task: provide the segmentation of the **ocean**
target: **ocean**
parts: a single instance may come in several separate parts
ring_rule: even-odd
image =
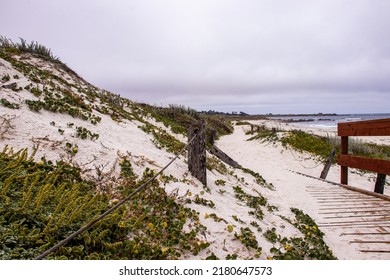
[[[390,118],[390,113],[383,114],[358,114],[336,115],[299,115],[279,116],[269,117],[270,119],[281,120],[289,122],[292,122],[297,125],[306,127],[329,128],[336,128],[338,123],[343,122],[360,121],[380,119]]]

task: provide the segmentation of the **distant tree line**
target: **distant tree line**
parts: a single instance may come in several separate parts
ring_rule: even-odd
[[[207,111],[200,111],[201,114],[210,115],[218,115],[235,116],[248,116],[250,115],[246,113],[241,111],[240,112],[236,112],[234,111],[230,113],[228,112],[221,112],[213,110],[209,110]]]

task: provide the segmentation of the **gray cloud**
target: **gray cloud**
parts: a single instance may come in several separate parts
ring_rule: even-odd
[[[267,0],[182,0],[84,1],[14,0],[1,4],[6,12],[0,19],[0,33],[15,40],[19,37],[40,42],[51,48],[61,59],[92,83],[137,101],[159,104],[179,103],[199,109],[245,110],[251,113],[328,112],[348,113],[353,112],[388,112],[390,85],[388,77],[390,73],[390,21],[390,2],[379,0],[327,0],[319,1],[301,0],[297,1]]]

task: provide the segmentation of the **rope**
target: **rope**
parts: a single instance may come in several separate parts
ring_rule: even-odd
[[[72,234],[35,258],[35,260],[40,260],[44,258],[51,253],[55,251],[64,245],[77,236],[91,227],[96,223],[101,220],[108,215],[113,212],[122,205],[129,200],[136,194],[147,187],[150,183],[154,180],[166,169],[184,152],[197,136],[196,134],[179,153],[163,168],[156,174],[126,197],[117,203],[116,205],[109,209],[98,217],[92,220],[84,226]]]
[[[340,186],[344,186],[340,184],[335,182],[324,179],[310,175],[302,173],[297,171],[292,171],[294,170],[286,169],[289,171],[297,174],[303,176],[314,179],[325,182],[330,184]]]
[[[296,158],[297,157],[293,154],[292,149],[289,149],[290,152],[296,161],[298,161],[301,166],[306,169],[314,169],[324,164],[325,163],[321,162],[317,165],[313,167],[307,167],[305,166],[301,163],[302,161]]]

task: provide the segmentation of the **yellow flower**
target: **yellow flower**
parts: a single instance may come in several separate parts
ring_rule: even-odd
[[[288,251],[292,250],[292,247],[288,245],[285,245],[284,247],[286,251]]]
[[[43,165],[43,162],[39,161],[41,162],[37,162],[37,165]]]
[[[307,232],[307,236],[310,236],[312,234],[309,232]]]
[[[229,233],[233,232],[233,228],[234,230],[233,225],[229,225],[227,226],[227,230]]]
[[[205,219],[209,218],[209,214],[207,212],[205,215]]]
[[[317,227],[315,226],[311,227],[314,229],[312,230],[317,230]]]
[[[161,252],[164,254],[170,249],[166,247],[163,248],[161,248]]]
[[[167,222],[163,222],[162,225],[165,229],[168,225]]]
[[[118,225],[118,227],[123,228],[126,226],[124,222],[120,222]]]
[[[148,223],[147,226],[149,229],[149,230],[153,230],[154,228],[154,227],[153,223]]]
[[[192,192],[188,192],[188,196],[192,196]]]
[[[113,204],[116,204],[120,201],[118,199],[114,199],[111,201]]]
[[[309,229],[309,226],[307,225],[304,227],[307,229]]]
[[[268,260],[273,260],[273,257],[272,256],[268,256],[267,259]]]

